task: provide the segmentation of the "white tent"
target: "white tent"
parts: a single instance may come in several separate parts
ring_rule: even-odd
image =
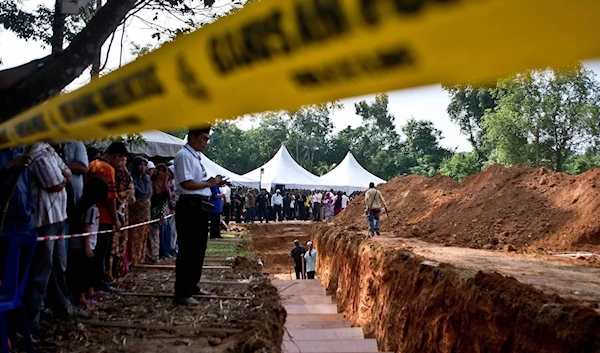
[[[321,177],[324,183],[333,185],[333,189],[344,191],[350,193],[357,191],[362,191],[366,190],[371,182],[378,184],[385,183],[386,181],[376,176],[365,169],[360,165],[350,151],[347,154],[340,164],[331,171]]]
[[[172,135],[156,130],[153,130],[140,133],[145,143],[141,144],[127,144],[128,151],[133,154],[142,154],[148,157],[174,157],[175,155],[185,143],[184,141]],[[95,144],[100,147],[107,147],[111,142],[107,140],[103,140]],[[126,141],[127,139],[127,135],[122,135],[121,138]]]
[[[266,189],[269,190],[277,185],[283,185],[289,189],[328,189],[332,187],[328,184],[324,183],[319,177],[314,175],[303,168],[292,158],[285,146],[282,145],[278,152],[274,156],[274,157],[262,166],[243,175],[249,178],[262,181],[261,186]],[[262,179],[261,178],[261,169],[263,170]]]
[[[259,189],[259,181],[239,175],[224,168],[219,165],[211,160],[203,154],[201,154],[201,160],[204,167],[209,177],[213,177],[217,175],[221,175],[227,177],[231,183],[235,186],[251,187],[252,188]]]

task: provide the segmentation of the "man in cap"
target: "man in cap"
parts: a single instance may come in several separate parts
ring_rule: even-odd
[[[307,242],[308,251],[306,251],[304,255],[306,275],[307,275],[307,279],[315,279],[316,261],[317,252],[313,247],[313,243],[310,241]]]
[[[275,194],[272,196],[271,201],[272,206],[273,204],[274,213],[273,220],[275,221],[279,221],[279,222],[283,221],[282,207],[283,205],[283,198],[279,189],[277,189]]]
[[[294,242],[294,246],[291,251],[290,255],[294,260],[295,267],[296,279],[305,279],[305,274],[303,269],[304,255],[306,251],[304,247],[300,246],[299,240],[295,238]]]

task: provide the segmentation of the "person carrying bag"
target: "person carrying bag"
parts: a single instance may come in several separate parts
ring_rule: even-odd
[[[370,183],[369,188],[365,194],[365,213],[368,219],[369,229],[369,237],[374,237],[375,235],[380,236],[380,213],[386,211],[385,201],[380,191],[376,189],[374,183]]]

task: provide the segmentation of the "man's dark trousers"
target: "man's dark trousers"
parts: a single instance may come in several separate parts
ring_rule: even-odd
[[[256,219],[260,220],[261,224],[263,222],[263,218],[268,223],[269,221],[267,209],[266,207],[258,207],[256,211],[257,211],[256,215]]]
[[[225,203],[224,201],[223,208],[223,214],[224,220],[227,225],[229,225],[230,220],[231,208],[231,204],[229,203]]]
[[[297,279],[305,279],[304,273],[303,272],[302,263],[298,264],[297,262],[295,265],[296,280]]]
[[[277,219],[276,220],[280,222],[283,221],[282,206],[280,205],[275,205],[273,206],[274,210],[274,214],[273,219],[275,222],[275,217],[277,217]]]
[[[179,248],[176,263],[175,297],[181,299],[191,297],[196,290],[196,286],[200,280],[207,244],[209,232],[208,225],[210,212],[202,210],[200,196],[181,195],[177,203],[176,208],[175,216]]]

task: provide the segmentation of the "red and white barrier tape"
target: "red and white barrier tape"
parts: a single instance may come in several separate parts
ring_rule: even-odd
[[[92,235],[104,234],[109,233],[113,233],[113,230],[103,230],[105,231],[91,232],[78,234],[68,235],[62,235],[52,236],[38,237],[36,241],[48,241],[66,239],[81,237],[84,237]],[[153,223],[159,222],[161,219],[156,219],[128,226],[126,226],[121,228],[120,231],[122,231]],[[163,218],[166,219],[171,218],[173,215],[172,214]]]

